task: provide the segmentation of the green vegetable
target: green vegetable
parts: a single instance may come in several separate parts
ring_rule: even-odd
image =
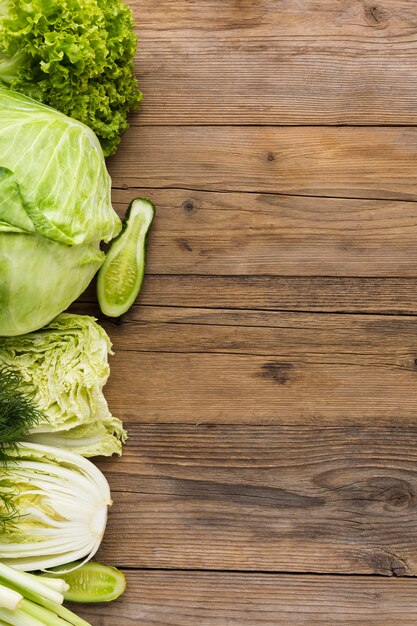
[[[86,126],[21,95],[0,86],[0,336],[18,335],[40,328],[49,322],[81,294],[105,259],[100,249],[100,240],[108,241],[118,234],[122,224],[111,206],[110,191],[111,183],[98,140]]]
[[[0,608],[4,608],[9,610],[14,611],[22,605],[23,596],[19,593],[4,586],[0,584]]]
[[[0,462],[4,463],[7,457],[6,450],[8,446],[14,446],[29,433],[30,429],[46,418],[36,407],[31,397],[21,391],[22,379],[19,374],[6,368],[0,368]],[[2,480],[0,484],[0,503],[2,507],[0,514],[0,532],[15,519],[17,512],[13,502],[12,493],[12,483]]]
[[[27,406],[27,412],[11,425],[9,419],[2,431],[2,379],[0,375],[0,439],[3,433],[5,444],[25,438],[38,443],[68,448],[85,456],[120,454],[122,442],[127,438],[121,421],[111,415],[102,390],[109,376],[108,354],[111,350],[110,340],[106,333],[91,317],[72,314],[62,314],[40,331],[17,337],[0,337],[0,368],[5,368],[8,377],[4,381],[4,411],[16,413],[15,404],[22,414]],[[34,409],[28,398],[32,399],[39,410]],[[22,393],[14,395],[18,387]],[[30,437],[25,436],[30,431]]]
[[[17,510],[13,500],[13,484],[8,480],[0,479],[0,533],[4,532],[6,528],[10,527],[18,516]]]
[[[51,106],[88,125],[99,136],[106,156],[116,151],[122,133],[128,126],[126,118],[128,112],[137,109],[141,98],[133,72],[133,63],[136,47],[131,10],[120,0],[21,0],[0,0],[0,78],[13,89]]]
[[[112,244],[106,256],[106,260],[100,270],[97,283],[97,291],[100,308],[105,315],[112,317],[118,317],[127,311],[135,300],[140,290],[143,280],[145,268],[147,235],[155,213],[154,205],[148,200],[138,198],[133,200],[126,215],[125,226],[122,232]]]
[[[69,587],[65,581],[61,578],[49,576],[43,573],[42,578],[42,583],[51,589],[57,591],[62,595],[68,591]],[[25,575],[37,581],[39,576],[26,572],[25,571]]]
[[[46,599],[59,604],[62,604],[64,600],[64,596],[58,592],[51,589],[38,577],[28,577],[28,575],[4,564],[5,563],[0,563],[0,580],[4,583],[10,583],[14,586],[24,591],[28,590],[35,594],[42,595]]]
[[[22,392],[22,378],[19,373],[7,368],[0,368],[0,461],[4,461],[6,454],[6,448],[11,445],[16,445],[20,441],[29,433],[31,428],[35,428],[40,422],[46,422],[46,417],[36,406],[32,398],[29,394]]]
[[[0,563],[0,624],[22,626],[67,626],[71,624],[75,626],[90,626],[87,622],[61,605],[65,597],[60,593],[51,591],[51,583],[57,583],[65,586],[65,581],[57,578],[45,578],[19,571]]]
[[[57,448],[22,442],[17,449],[11,447],[7,453],[7,463],[0,465],[0,486],[3,482],[2,491],[11,497],[18,514],[0,535],[0,561],[19,570],[31,571],[70,563],[78,559],[89,559],[95,554],[102,540],[107,520],[107,509],[111,502],[109,486],[103,474],[88,460],[76,454]],[[4,481],[9,483],[9,487],[4,487]],[[2,505],[0,501],[0,516],[2,513]],[[51,593],[59,593],[51,589]]]
[[[69,585],[69,590],[64,593],[65,600],[81,603],[88,603],[109,602],[114,600],[124,593],[126,586],[126,580],[124,574],[116,568],[108,566],[98,562],[91,561],[65,574],[65,566],[54,568],[53,571]],[[81,565],[81,563],[74,563],[70,567]],[[47,575],[51,576],[52,572]]]

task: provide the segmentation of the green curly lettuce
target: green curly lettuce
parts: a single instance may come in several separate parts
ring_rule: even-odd
[[[14,0],[10,3],[0,0],[0,79],[11,88],[44,103],[88,125],[99,137],[106,157],[116,151],[122,133],[128,127],[127,114],[137,109],[142,97],[133,74],[133,60],[136,48],[136,38],[133,31],[133,22],[130,8],[120,0]]]

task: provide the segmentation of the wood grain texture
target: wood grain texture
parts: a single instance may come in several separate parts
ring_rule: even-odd
[[[417,572],[417,516],[417,433],[415,428],[320,428],[318,424],[306,427],[141,424],[131,423],[129,441],[122,459],[99,462],[111,482],[115,503],[110,514],[109,528],[99,557],[119,566],[303,572],[326,572],[415,576]]]
[[[145,98],[141,113],[132,120],[136,124],[416,124],[417,77],[416,14],[413,0],[350,1],[338,0],[232,0],[177,0],[174,8],[171,0],[130,0],[138,23],[139,45],[136,66]]]
[[[113,413],[125,419],[131,435],[122,459],[99,461],[111,483],[114,502],[100,558],[115,565],[150,570],[130,571],[128,595],[115,605],[82,609],[93,623],[148,626],[339,625],[354,626],[417,625],[416,579],[396,577],[417,577],[417,431],[415,427],[415,399],[417,390],[416,187],[417,138],[417,12],[414,0],[177,0],[130,0],[141,36],[136,68],[146,98],[115,158],[109,161],[116,205],[122,213],[133,196],[149,196],[159,208],[149,247],[148,272],[138,304],[119,321],[103,321],[115,345],[111,376],[105,391]],[[74,310],[94,314],[97,310],[91,288]]]
[[[416,601],[417,583],[413,580],[399,580],[371,579],[367,577],[297,576],[250,574],[228,574],[204,572],[142,572],[127,572],[128,589],[122,600],[111,605],[100,605],[93,608],[82,606],[76,608],[80,614],[101,626],[112,626],[116,623],[126,626],[293,626],[390,626],[394,623],[400,626],[410,626],[416,623],[417,617]]]
[[[108,160],[114,187],[173,187],[221,191],[241,191],[274,193],[309,196],[417,200],[416,184],[417,128],[305,127],[173,127],[145,127],[124,136],[117,157]]]
[[[138,306],[160,305],[174,307],[182,307],[231,308],[235,310],[248,309],[260,310],[351,313],[405,315],[417,315],[417,291],[415,278],[391,278],[317,277],[243,276],[148,275],[137,302]],[[95,314],[100,315],[93,283],[78,302],[72,308],[76,311],[83,310],[84,303],[90,303]]]
[[[355,425],[368,424],[411,425],[415,423],[415,396],[417,392],[417,353],[416,349],[417,321],[415,317],[332,315],[222,310],[141,307],[130,310],[121,325],[104,324],[112,338],[116,355],[111,359],[112,375],[107,388],[113,411],[124,419],[146,422],[316,424],[328,425],[347,424]],[[94,309],[85,305],[80,311],[95,313]]]
[[[415,202],[305,198],[264,194],[223,193],[175,190],[145,189],[115,190],[113,195],[115,204],[123,215],[133,195],[151,198],[157,208],[148,251],[147,272],[151,274],[223,275],[340,276],[412,276],[417,277],[417,212]]]
[[[415,366],[391,364],[374,364],[371,356],[367,365],[330,362],[331,352],[322,363],[317,355],[312,362],[305,362],[298,355],[281,357],[278,350],[273,354],[262,356],[251,356],[227,354],[160,353],[128,351],[119,351],[112,361],[114,373],[108,387],[113,411],[124,419],[132,419],[140,408],[140,419],[145,422],[169,422],[210,423],[218,421],[226,423],[263,423],[296,424],[313,423],[331,425],[342,423],[355,424],[397,423],[411,425],[415,423],[415,396],[417,384]],[[408,358],[414,364],[414,357]]]

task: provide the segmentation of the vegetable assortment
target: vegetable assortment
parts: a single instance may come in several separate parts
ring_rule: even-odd
[[[113,503],[105,475],[86,457],[120,454],[127,435],[120,420],[111,414],[102,390],[109,376],[110,338],[93,317],[62,312],[82,293],[100,268],[97,293],[103,314],[114,317],[124,314],[135,301],[143,281],[147,236],[155,211],[150,200],[134,199],[122,223],[111,205],[111,183],[104,157],[115,152],[122,132],[127,128],[127,113],[137,108],[142,97],[133,74],[133,61],[136,45],[130,9],[120,0],[0,0],[0,625],[24,626],[55,625],[90,626],[62,605],[64,599],[81,602],[108,602],[118,598],[125,588],[125,576],[115,568],[90,562],[100,545],[106,527],[108,508]],[[101,245],[115,239],[106,255]],[[42,570],[42,576],[31,573]]]

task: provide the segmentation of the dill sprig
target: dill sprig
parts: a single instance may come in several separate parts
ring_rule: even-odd
[[[23,383],[22,376],[17,372],[13,371],[8,368],[4,367],[0,369],[0,462],[4,462],[6,458],[6,453],[5,451],[7,447],[15,447],[30,431],[35,426],[40,422],[46,419],[43,413],[37,407],[34,402],[33,397],[22,389]]]
[[[19,442],[25,438],[32,428],[42,421],[46,420],[45,415],[36,406],[32,396],[22,389],[23,381],[21,374],[3,366],[0,370],[0,467],[6,465],[8,460],[7,449],[16,449]],[[0,532],[4,532],[17,516],[17,512],[13,502],[13,491],[8,482],[0,480]]]
[[[0,534],[5,532],[8,530],[13,529],[15,520],[19,517],[19,514],[16,506],[14,500],[15,493],[10,482],[6,480],[0,482]]]

